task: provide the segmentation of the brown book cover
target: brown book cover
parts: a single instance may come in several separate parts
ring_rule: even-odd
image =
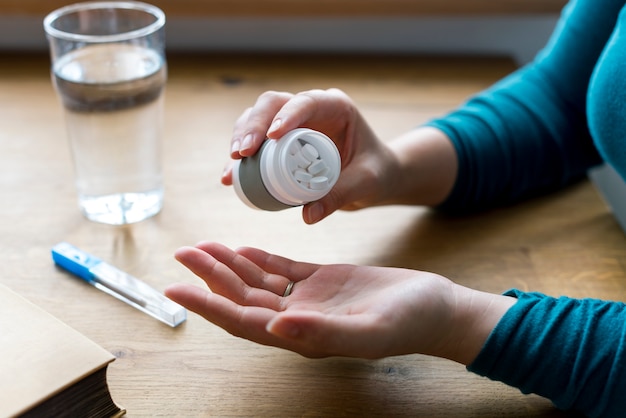
[[[2,358],[0,365],[0,416],[13,416],[36,417],[45,416],[66,417],[75,416],[107,417],[124,415],[125,411],[112,401],[106,378],[107,367],[115,358],[112,354],[75,330],[0,283],[0,354]]]

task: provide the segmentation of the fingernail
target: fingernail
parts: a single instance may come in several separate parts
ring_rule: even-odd
[[[240,150],[245,150],[251,148],[252,144],[252,140],[253,136],[252,134],[247,134],[244,138],[242,142]]]
[[[272,123],[267,133],[275,131],[279,129],[282,123],[282,120],[280,119],[275,119]]]
[[[324,209],[322,204],[318,202],[314,202],[309,205],[308,210],[308,221],[309,223],[313,223],[317,222],[322,219],[322,218],[324,214]]]
[[[234,140],[231,145],[231,154],[235,154],[239,153],[240,149],[240,141],[238,140]]]

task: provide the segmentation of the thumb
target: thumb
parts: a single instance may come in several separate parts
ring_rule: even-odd
[[[374,330],[366,324],[370,321],[364,321],[360,315],[345,317],[347,316],[327,315],[317,312],[303,311],[284,312],[275,316],[267,325],[266,330],[277,337],[296,343],[310,353],[314,353],[319,356],[330,356],[337,355],[353,357],[375,358],[380,356],[376,352],[375,344],[371,344]]]
[[[343,174],[329,193],[317,201],[309,203],[303,207],[303,219],[308,224],[315,224],[340,209],[347,209],[352,210],[363,207],[355,204],[358,200],[362,200],[365,194],[371,193],[371,188],[365,187],[363,182],[360,176],[352,175],[348,172]]]
[[[296,316],[291,315],[291,317],[286,315],[279,314],[272,319],[266,326],[266,329],[269,333],[281,338],[288,339],[299,339],[304,337],[303,326],[300,320],[300,315]]]

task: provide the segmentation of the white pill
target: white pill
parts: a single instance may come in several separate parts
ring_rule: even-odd
[[[289,158],[287,161],[287,167],[290,173],[291,171],[292,173],[299,168],[297,162],[295,158]]]
[[[297,152],[293,157],[294,157],[298,166],[302,168],[306,168],[312,163],[304,157],[301,152]]]
[[[316,148],[312,145],[308,143],[306,143],[302,148],[301,150],[302,154],[307,160],[311,161],[311,162],[319,157],[319,153]]]
[[[301,149],[301,145],[296,141],[295,141],[291,143],[289,147],[289,151],[290,155],[295,155]]]
[[[311,179],[309,185],[310,189],[315,190],[322,190],[328,187],[328,178],[324,176],[319,176]]]
[[[331,171],[329,167],[326,167],[325,169],[320,172],[315,174],[317,176],[323,176],[330,177],[330,175]]]
[[[323,160],[316,160],[309,166],[307,170],[314,176],[322,172],[326,169],[328,168],[326,164]]]
[[[312,175],[303,169],[298,169],[294,171],[294,176],[298,181],[303,182],[309,182],[313,177]]]

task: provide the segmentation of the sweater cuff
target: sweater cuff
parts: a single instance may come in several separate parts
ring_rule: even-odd
[[[626,410],[626,390],[624,368],[626,361],[626,306],[620,302],[610,302],[593,299],[554,298],[538,293],[528,293],[513,289],[503,294],[519,299],[506,313],[491,333],[478,356],[466,369],[470,371],[518,388],[524,393],[535,393],[551,400],[558,409],[582,411],[586,416],[621,416]]]

